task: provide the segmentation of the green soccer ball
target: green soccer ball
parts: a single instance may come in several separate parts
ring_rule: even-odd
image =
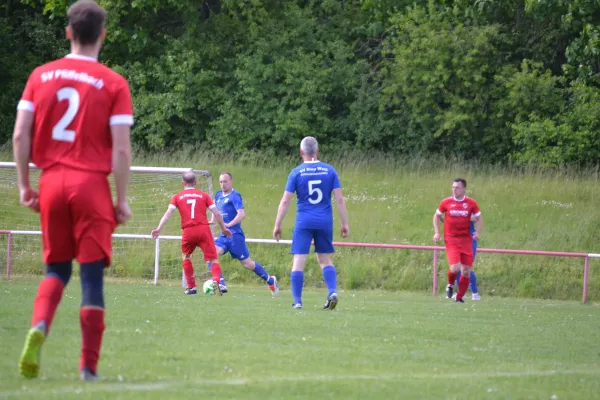
[[[213,286],[213,282],[212,280],[208,280],[204,282],[203,286],[203,290],[204,294],[210,295],[214,295],[215,294]]]

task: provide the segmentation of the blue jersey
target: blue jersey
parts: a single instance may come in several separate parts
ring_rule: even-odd
[[[333,229],[332,203],[331,196],[333,190],[341,187],[340,181],[337,172],[331,165],[318,161],[312,162],[305,162],[293,169],[288,178],[285,190],[292,193],[296,193],[297,199],[297,212],[295,225],[295,229],[325,229],[329,230]]]
[[[471,221],[470,226],[470,231],[471,235],[475,233],[476,229],[475,230],[475,225],[473,221]]]
[[[218,191],[215,196],[215,200],[214,201],[226,224],[234,220],[237,215],[237,211],[244,208],[242,197],[236,190],[231,190],[233,191],[225,196],[222,191]],[[228,228],[233,233],[244,233],[241,227],[241,222]]]

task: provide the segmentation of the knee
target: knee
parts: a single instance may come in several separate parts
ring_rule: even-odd
[[[69,262],[54,263],[46,265],[46,276],[52,276],[58,278],[62,282],[65,287],[70,280],[72,273],[72,261],[67,261]]]
[[[189,254],[183,254],[182,257],[183,260],[191,260],[191,255]]]
[[[103,287],[104,261],[96,261],[98,262],[86,263],[81,264],[80,271],[80,276],[82,288],[82,306],[94,306],[104,308]]]
[[[317,254],[317,258],[319,265],[320,263],[321,268],[324,268],[325,266],[332,265],[332,258],[331,254]]]

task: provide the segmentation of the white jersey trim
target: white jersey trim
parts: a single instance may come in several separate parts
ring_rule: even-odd
[[[436,214],[441,216],[442,215],[444,214],[438,209],[436,209]]]
[[[478,217],[481,215],[481,211],[476,214],[473,214],[473,216]]]
[[[97,62],[97,59],[93,57],[82,55],[76,54],[72,54],[72,53],[65,56],[65,58],[72,59],[84,60],[88,61]]]
[[[177,207],[175,205],[171,204],[169,204],[168,209],[173,210],[175,210]]]
[[[109,121],[109,125],[127,125],[131,126],[134,124],[134,120],[132,115],[120,114],[122,115],[115,115],[111,116]]]
[[[209,209],[217,208],[215,204],[211,204],[213,205],[209,206]]]
[[[26,100],[20,100],[17,106],[17,110],[22,110],[32,112],[34,112],[35,109],[34,104],[33,102]]]

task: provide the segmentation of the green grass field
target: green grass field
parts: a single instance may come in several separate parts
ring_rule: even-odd
[[[599,171],[513,169],[445,160],[394,160],[376,155],[330,158],[324,153],[321,159],[334,165],[339,172],[348,206],[351,233],[347,241],[431,245],[433,233],[431,218],[441,199],[450,195],[452,179],[458,176],[468,179],[468,193],[479,202],[485,222],[479,247],[594,253],[600,253],[600,207]],[[218,190],[218,174],[225,169],[233,174],[235,187],[244,197],[247,216],[243,223],[248,238],[271,238],[277,208],[290,169],[299,162],[299,158],[248,155],[236,157],[199,151],[136,156],[135,165],[196,168],[212,172],[214,188]],[[479,253],[475,265],[483,296],[493,295],[581,300],[584,260],[576,258],[502,255]],[[432,253],[423,251],[343,249],[334,256],[340,282],[345,289],[378,289],[429,292],[431,288]],[[149,233],[158,223],[173,193],[180,189],[177,176],[168,181],[135,183],[130,192],[134,218],[129,225],[118,229],[120,233]],[[133,242],[115,241],[116,253],[111,275],[148,279],[153,276],[154,246],[152,242]],[[37,216],[18,206],[18,196],[14,182],[5,169],[0,171],[0,185],[7,194],[0,209],[0,229],[39,229]],[[283,285],[287,285],[291,261],[288,246],[251,244],[252,256],[279,276]],[[15,273],[40,273],[39,241],[32,237],[16,237],[13,258]],[[179,248],[174,244],[166,244],[161,254],[161,278],[177,279],[181,271]],[[240,283],[256,283],[254,276],[240,271],[239,264],[224,256],[223,267],[230,281]],[[600,260],[590,260],[590,300],[600,300]],[[307,274],[307,284],[312,287],[320,286],[321,276],[315,261],[311,257]],[[293,204],[284,223],[284,239],[291,239],[295,213]],[[164,234],[180,235],[178,216],[167,223]],[[0,234],[0,260],[5,259],[5,239]],[[440,259],[441,277],[447,265],[443,253]],[[11,153],[0,153],[0,159],[11,160]],[[201,258],[196,254],[195,263],[199,266]],[[146,175],[135,179],[153,179]]]
[[[458,305],[445,299],[412,292],[394,293],[383,291],[342,291],[337,311],[321,311],[326,295],[324,290],[306,290],[303,310],[292,310],[290,292],[284,289],[279,298],[272,298],[265,287],[230,285],[230,293],[222,297],[184,296],[175,282],[159,286],[110,280],[106,285],[107,327],[99,369],[103,382],[85,383],[78,381],[78,360],[80,341],[78,314],[80,287],[76,279],[68,287],[42,354],[42,371],[39,379],[27,380],[18,376],[17,363],[28,326],[37,280],[0,281],[0,399],[128,399],[163,398],[302,399],[312,398],[429,399],[593,399],[600,393],[600,354],[598,349],[600,308],[567,301],[527,300],[487,297],[482,301]]]

